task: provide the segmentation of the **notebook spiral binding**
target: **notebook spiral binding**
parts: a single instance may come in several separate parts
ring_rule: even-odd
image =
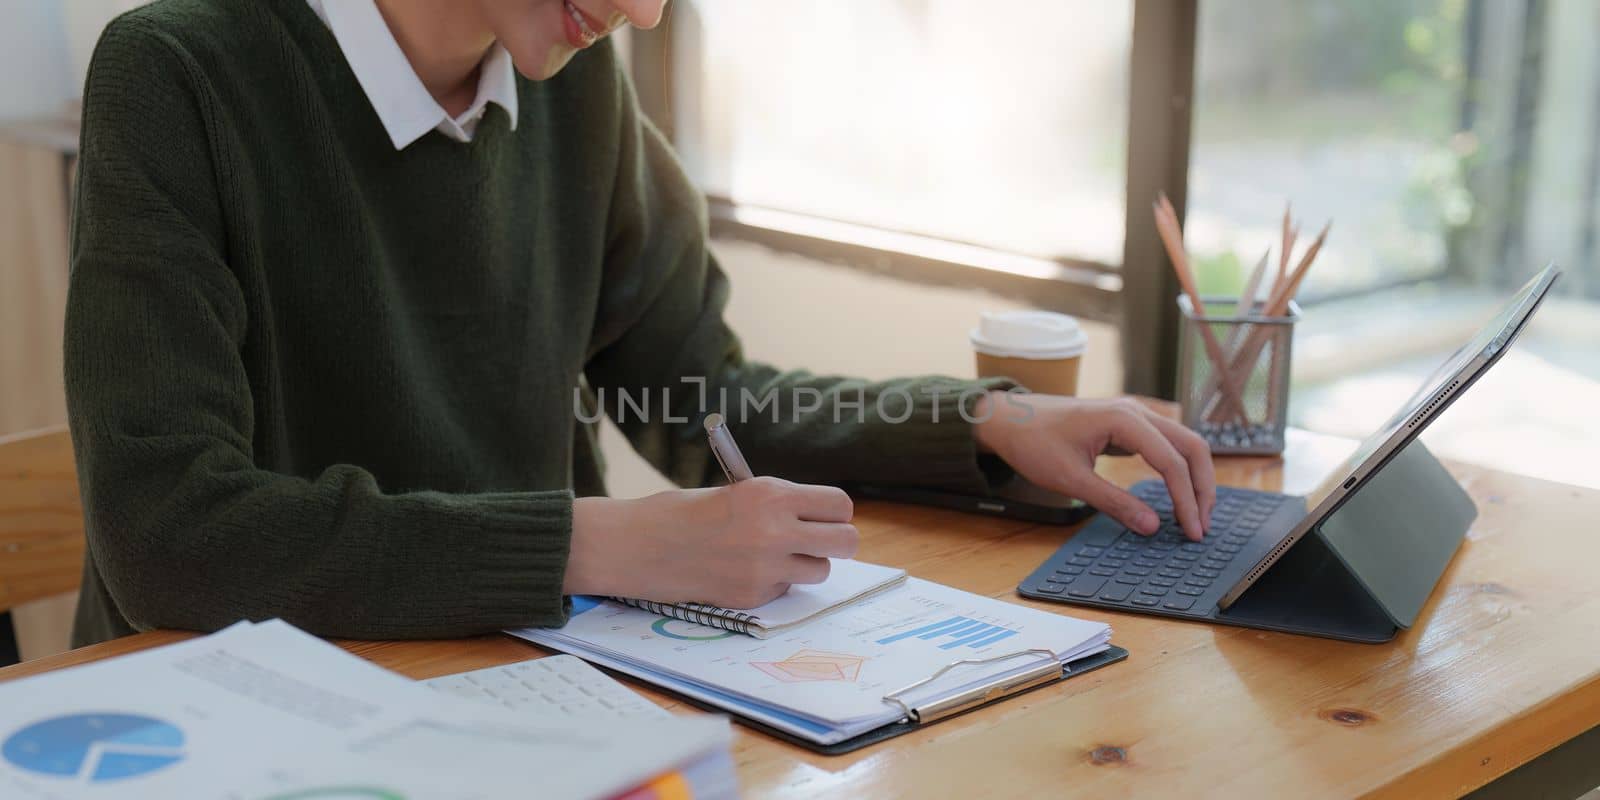
[[[654,601],[624,598],[613,598],[621,603],[653,613],[679,620],[749,635],[751,625],[758,617],[749,613],[698,603],[662,603]]]

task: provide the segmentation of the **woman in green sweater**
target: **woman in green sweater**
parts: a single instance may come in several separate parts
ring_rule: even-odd
[[[586,593],[750,607],[827,574],[827,557],[849,557],[857,547],[849,498],[824,484],[863,479],[981,490],[980,453],[993,453],[1039,483],[1083,498],[1145,533],[1159,524],[1152,510],[1092,473],[1094,457],[1112,443],[1141,454],[1165,475],[1184,531],[1198,537],[1215,496],[1206,446],[1183,428],[1126,403],[1031,396],[1025,414],[996,392],[1007,385],[924,378],[879,383],[777,370],[745,359],[721,317],[729,289],[708,248],[704,203],[638,105],[605,34],[621,25],[656,26],[662,0],[165,0],[113,21],[98,45],[87,81],[67,329],[67,390],[90,539],[76,637],[80,645],[154,627],[212,630],[242,618],[282,617],[320,635],[370,638],[458,636],[513,626],[562,624],[568,595]],[[718,475],[698,422],[708,410],[730,409],[747,457],[773,478],[625,500],[605,498],[591,416],[601,400],[636,449],[681,486],[709,486]],[[616,408],[622,394],[651,400],[654,415]]]

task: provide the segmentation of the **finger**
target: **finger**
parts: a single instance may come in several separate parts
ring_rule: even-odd
[[[795,484],[792,495],[795,500],[795,508],[798,518],[806,521],[828,523],[849,523],[853,517],[853,502],[847,493],[837,487],[805,484]]]
[[[802,555],[790,555],[785,568],[784,577],[789,584],[819,584],[825,582],[830,574],[831,564],[826,558],[819,558]]]
[[[1101,477],[1090,469],[1084,468],[1081,473],[1075,471],[1066,475],[1060,485],[1048,487],[1062,493],[1079,497],[1097,510],[1110,516],[1131,530],[1144,535],[1152,535],[1159,529],[1160,521],[1158,515],[1146,504],[1127,491]]]
[[[797,534],[791,544],[792,552],[815,557],[848,559],[854,558],[859,546],[859,533],[854,525],[847,523],[819,523],[807,522],[798,526]]]
[[[1216,503],[1216,482],[1214,466],[1209,447],[1205,440],[1195,432],[1175,421],[1152,413],[1151,420],[1174,445],[1188,462],[1190,474],[1199,508],[1202,526],[1206,530],[1210,529],[1210,519]]]
[[[762,590],[755,590],[748,597],[723,606],[729,608],[740,610],[757,608],[775,600],[785,594],[791,586],[786,583],[775,583]]]
[[[1130,414],[1121,418],[1114,428],[1114,434],[1120,442],[1137,453],[1163,477],[1173,504],[1175,516],[1187,537],[1198,542],[1204,537],[1199,521],[1199,512],[1186,460],[1148,418],[1141,414]]]

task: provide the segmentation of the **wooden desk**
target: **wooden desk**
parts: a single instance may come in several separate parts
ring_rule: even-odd
[[[1349,797],[1368,793],[1393,797],[1453,796],[1476,788],[1600,722],[1600,600],[1591,577],[1600,556],[1592,521],[1600,517],[1600,493],[1463,466],[1451,466],[1480,506],[1480,517],[1416,626],[1388,645],[1365,645],[1033,603],[1014,596],[1013,587],[1064,539],[1059,529],[923,509],[864,503],[857,509],[864,559],[906,567],[920,577],[1062,613],[1107,620],[1132,656],[1128,661],[844,757],[823,758],[740,728],[735,753],[743,786],[749,797],[1057,797],[1072,791],[1087,796]],[[418,679],[538,656],[541,650],[508,637],[492,636],[459,641],[343,643],[350,651]],[[1310,490],[1353,446],[1344,440],[1294,433],[1286,459],[1228,459],[1218,464],[1228,484],[1300,493]],[[189,634],[157,631],[1,670],[3,680],[180,640]],[[1128,482],[1149,476],[1140,462],[1108,458],[1102,471]]]

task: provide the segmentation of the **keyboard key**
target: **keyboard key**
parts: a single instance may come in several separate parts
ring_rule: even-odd
[[[1151,571],[1149,568],[1134,566],[1128,566],[1130,567],[1125,567],[1123,571],[1127,574],[1141,577],[1148,576]]]
[[[1195,577],[1191,577],[1184,580],[1185,585],[1203,588],[1210,586],[1212,582],[1210,579]]]
[[[1072,540],[1079,543],[1080,547],[1087,546],[1103,547],[1111,544],[1122,532],[1112,528],[1092,528],[1081,532]]]
[[[1145,580],[1140,576],[1123,574],[1115,577],[1114,582],[1131,585],[1137,585]]]
[[[1160,598],[1143,595],[1139,595],[1132,598],[1133,603],[1140,606],[1155,606],[1160,602]]]
[[[1044,593],[1053,594],[1061,594],[1066,588],[1065,584],[1049,581],[1045,581],[1038,585],[1037,590]]]
[[[1227,560],[1231,560],[1231,555],[1222,554],[1227,556],[1221,560],[1217,557],[1208,558],[1200,563],[1199,568],[1201,568],[1219,571],[1226,567]]]
[[[1157,577],[1152,577],[1146,582],[1150,585],[1164,587],[1170,587],[1176,584],[1176,579]]]
[[[1158,597],[1164,596],[1168,593],[1169,589],[1165,587],[1155,586],[1144,586],[1139,589],[1140,594]]]
[[[1084,567],[1072,566],[1065,566],[1055,570],[1055,575],[1060,577],[1064,583],[1069,581],[1084,571]]]
[[[1207,548],[1202,543],[1189,542],[1179,546],[1181,551],[1193,553],[1201,553],[1205,552]]]
[[[1150,569],[1154,569],[1160,565],[1160,561],[1158,560],[1145,557],[1141,557],[1133,560],[1132,564],[1135,566]]]
[[[1199,567],[1192,571],[1192,574],[1198,577],[1214,579],[1220,576],[1220,571]]]
[[[1071,566],[1088,567],[1093,563],[1093,559],[1090,559],[1079,556],[1068,560],[1067,565]]]
[[[1089,575],[1104,577],[1109,577],[1116,574],[1116,569],[1106,566],[1096,566],[1088,570]]]
[[[1088,598],[1096,596],[1106,582],[1105,577],[1091,576],[1085,575],[1078,578],[1070,587],[1067,593],[1071,596]]]
[[[1172,559],[1177,561],[1190,562],[1196,561],[1200,558],[1199,554],[1191,552],[1178,552],[1173,554]]]
[[[1204,593],[1204,589],[1190,586],[1181,586],[1176,589],[1179,595],[1192,596],[1198,596]]]
[[[1163,606],[1168,609],[1177,610],[1189,610],[1193,605],[1196,600],[1192,597],[1180,597],[1174,597],[1164,602]]]
[[[1133,586],[1121,583],[1112,583],[1100,596],[1100,598],[1109,601],[1120,602],[1126,600],[1133,591]]]
[[[1141,546],[1138,541],[1125,535],[1124,537],[1117,541],[1114,548],[1115,551],[1131,551],[1139,549]]]
[[[1217,552],[1229,554],[1237,554],[1242,548],[1238,545],[1224,542],[1216,545],[1215,549]]]
[[[1078,549],[1077,557],[1089,558],[1093,558],[1101,555],[1104,551],[1102,547],[1089,546]]]

